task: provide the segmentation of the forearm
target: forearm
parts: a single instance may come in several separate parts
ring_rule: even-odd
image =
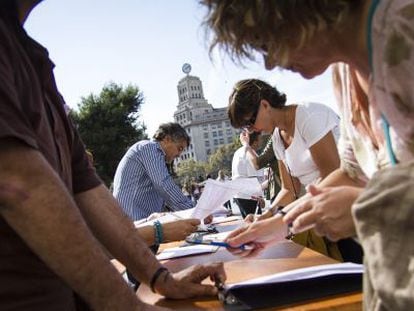
[[[293,192],[285,188],[282,188],[277,195],[275,199],[272,204],[272,208],[278,206],[285,206],[294,201],[295,200],[295,196]]]
[[[88,229],[79,212],[74,202],[59,178],[51,169],[40,153],[32,149],[19,146],[11,148],[5,148],[0,153],[0,174],[2,178],[3,189],[9,189],[2,193],[0,200],[0,214],[28,245],[46,264],[52,270],[84,298],[94,309],[109,310],[116,308],[118,303],[131,310],[138,305],[138,300],[132,295],[122,279]]]
[[[146,245],[150,246],[154,244],[155,243],[155,239],[154,230],[153,226],[147,225],[143,225],[139,227],[137,227],[137,231],[138,233],[146,244]]]
[[[321,188],[329,187],[344,186],[351,186],[360,188],[364,186],[357,181],[353,179],[344,171],[340,168],[338,168],[321,181],[317,186]],[[308,193],[307,193],[287,207],[287,210],[289,210],[295,206],[299,205],[308,200],[312,196]],[[285,206],[287,205],[282,205]]]
[[[259,167],[258,162],[258,158],[257,154],[253,149],[252,147],[247,145],[246,147],[246,151],[248,158],[249,159],[256,170],[258,170],[262,167]]]
[[[144,241],[134,226],[132,221],[123,213],[110,192],[103,185],[86,192],[76,195],[76,201],[90,227],[97,238],[112,255],[126,266],[134,275],[138,279],[142,282],[148,284],[155,271],[161,266]]]
[[[343,186],[347,186],[362,187],[364,186],[361,182],[355,179],[353,179],[344,171],[340,168],[338,168],[331,173],[318,184],[318,186],[323,187]]]

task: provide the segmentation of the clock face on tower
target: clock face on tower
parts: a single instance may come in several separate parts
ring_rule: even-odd
[[[192,69],[190,64],[188,63],[184,63],[182,67],[182,71],[186,74],[188,74],[191,72],[191,68]]]

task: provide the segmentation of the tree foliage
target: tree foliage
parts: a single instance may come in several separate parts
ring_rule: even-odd
[[[179,163],[176,169],[176,174],[178,178],[179,183],[182,185],[187,181],[193,179],[197,180],[199,176],[205,176],[208,171],[208,166],[206,162],[203,162],[195,161],[192,159],[188,159],[190,160],[186,160]]]
[[[233,156],[236,150],[241,147],[241,143],[238,137],[234,137],[233,142],[229,144],[220,147],[208,158],[208,162],[197,162],[192,159],[180,162],[176,170],[177,174],[178,180],[182,185],[187,181],[193,178],[197,180],[199,176],[205,176],[209,173],[214,179],[217,175],[219,170],[223,170],[225,175],[231,177],[232,165]],[[257,152],[259,155],[266,145],[270,135],[262,135]]]
[[[210,171],[212,175],[216,176],[219,170],[223,170],[227,176],[231,176],[231,170],[233,157],[234,153],[237,149],[241,147],[240,139],[235,138],[232,143],[220,147],[210,156],[208,160]]]
[[[143,95],[136,86],[129,85],[126,87],[112,83],[108,83],[102,90],[99,95],[90,94],[90,95],[81,99],[78,111],[71,111],[71,114],[83,140],[87,149],[92,152],[94,159],[94,163],[98,173],[108,186],[111,184],[117,166],[120,160],[129,147],[137,141],[147,138],[146,128],[143,123],[138,121],[140,108],[144,101]]]
[[[223,146],[219,147],[214,153],[209,156],[208,162],[197,162],[192,159],[180,162],[176,170],[179,182],[183,184],[187,181],[193,179],[198,180],[200,175],[203,177],[209,174],[214,178],[216,177],[219,170],[223,170],[227,176],[231,176],[231,166],[234,152],[241,146],[241,144],[238,138],[235,138],[233,143]]]

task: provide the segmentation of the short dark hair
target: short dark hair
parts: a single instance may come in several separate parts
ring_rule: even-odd
[[[166,136],[170,136],[173,141],[176,142],[184,140],[187,144],[187,148],[189,145],[191,140],[185,129],[180,125],[178,123],[168,122],[170,123],[165,123],[161,124],[155,133],[153,137],[154,139],[158,141],[162,141]]]
[[[259,109],[260,101],[263,99],[267,100],[273,108],[281,108],[285,106],[286,100],[286,95],[280,92],[274,87],[263,81],[258,79],[245,79],[247,80],[242,80],[236,83],[229,98],[228,113],[229,118],[233,127],[238,128],[242,127],[244,124],[244,118],[255,113]]]

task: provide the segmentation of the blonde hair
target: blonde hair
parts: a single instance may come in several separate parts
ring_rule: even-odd
[[[311,38],[321,30],[341,27],[342,22],[347,18],[352,11],[359,9],[363,0],[200,0],[200,3],[207,7],[208,11],[203,23],[207,35],[213,32],[210,48],[210,56],[213,49],[218,46],[228,53],[233,61],[240,62],[245,58],[255,61],[255,52],[266,52],[270,55],[275,55],[279,64],[286,64],[291,49],[301,47],[309,42]],[[267,51],[262,51],[265,46]]]

